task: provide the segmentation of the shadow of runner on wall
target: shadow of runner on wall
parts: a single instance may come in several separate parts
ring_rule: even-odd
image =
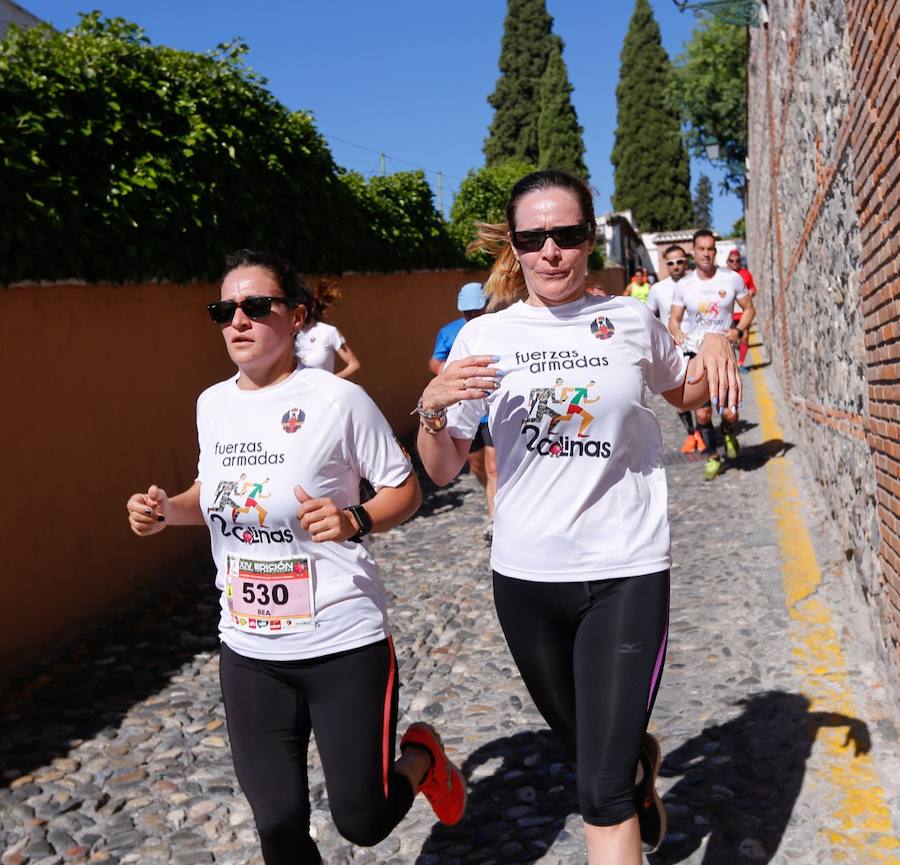
[[[469,786],[466,814],[460,823],[452,827],[436,825],[421,851],[418,863],[438,863],[453,860],[467,863],[496,862],[532,863],[542,858],[555,841],[568,836],[565,829],[567,817],[578,810],[575,782],[575,769],[555,735],[548,730],[522,732],[492,741],[473,752],[461,767]]]
[[[837,713],[809,712],[809,700],[801,694],[772,691],[754,695],[737,703],[744,708],[742,714],[729,722],[707,728],[663,759],[662,777],[681,777],[664,796],[669,822],[668,834],[660,850],[649,859],[651,865],[667,865],[687,860],[699,849],[703,849],[702,865],[731,865],[746,861],[769,863],[778,849],[800,792],[812,746],[820,729],[827,727],[847,727],[846,746],[853,745],[855,756],[869,752],[871,745],[868,728],[864,721]]]
[[[144,598],[144,602],[119,613],[103,624],[87,638],[70,646],[62,658],[38,667],[24,680],[14,681],[0,696],[0,788],[61,756],[66,756],[77,741],[89,739],[108,730],[108,738],[114,737],[122,719],[133,706],[164,688],[199,651],[216,652],[218,645],[219,600],[212,573],[185,573]]]

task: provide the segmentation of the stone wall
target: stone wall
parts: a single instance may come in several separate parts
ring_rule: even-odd
[[[869,605],[876,642],[887,661],[900,669],[900,481],[898,353],[897,262],[898,137],[898,1],[846,0],[768,0],[769,26],[751,30],[749,77],[750,174],[747,207],[749,264],[761,289],[757,301],[765,340],[793,411],[794,434],[803,439],[844,541],[848,562]],[[891,201],[894,205],[893,229],[884,225]]]

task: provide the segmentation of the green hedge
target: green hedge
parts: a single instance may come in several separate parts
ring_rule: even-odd
[[[457,246],[450,240],[421,171],[366,181],[341,171],[308,114],[286,110],[265,87],[266,82],[242,63],[247,47],[237,42],[203,55],[151,45],[139,27],[121,19],[103,19],[93,12],[72,30],[61,34],[44,25],[25,31],[12,30],[0,47],[0,202],[0,282],[28,279],[126,280],[211,278],[218,274],[224,253],[245,246],[273,249],[289,257],[303,271],[382,270],[453,265],[461,260]]]

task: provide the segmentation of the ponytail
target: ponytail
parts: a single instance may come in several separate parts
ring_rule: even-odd
[[[468,253],[482,250],[495,258],[490,275],[484,286],[484,292],[488,300],[486,311],[495,312],[527,297],[527,291],[523,274],[519,262],[514,253],[510,242],[507,223],[476,223],[477,232],[476,237],[467,248]]]

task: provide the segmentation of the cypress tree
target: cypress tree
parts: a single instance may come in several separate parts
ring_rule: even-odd
[[[705,174],[701,174],[696,185],[693,207],[694,218],[692,227],[699,229],[707,229],[712,227],[712,184],[709,177]]]
[[[553,39],[551,31],[553,20],[546,10],[545,0],[508,0],[499,64],[501,74],[487,102],[496,110],[483,149],[487,166],[495,165],[510,158],[537,164],[539,160],[538,125],[540,79],[546,66]]]
[[[582,128],[579,124],[576,112],[570,98],[573,88],[569,81],[562,55],[562,40],[553,36],[546,68],[540,80],[540,110],[538,121],[539,168],[555,168],[569,171],[577,176],[588,179],[588,171],[583,159],[585,150],[582,137]]]
[[[617,126],[612,154],[615,190],[612,201],[616,210],[630,209],[641,231],[675,230],[690,227],[693,216],[691,195],[689,158],[681,138],[679,115],[668,95],[671,91],[671,64],[661,42],[659,27],[653,16],[648,0],[637,0],[620,56],[620,75],[617,87]]]

